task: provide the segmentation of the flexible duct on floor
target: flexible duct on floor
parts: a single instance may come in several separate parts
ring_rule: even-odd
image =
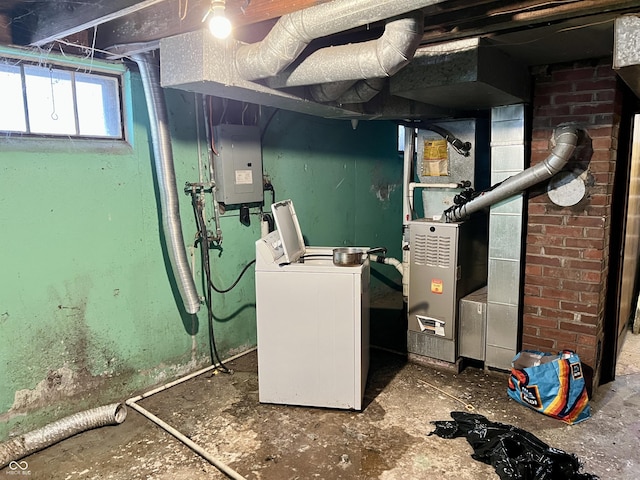
[[[262,41],[240,47],[237,52],[236,65],[239,73],[245,80],[254,80],[275,76],[292,63],[312,40],[407,13],[431,5],[440,3],[445,0],[335,0],[282,16]]]
[[[200,301],[188,262],[183,238],[180,218],[179,205],[167,112],[162,89],[160,85],[158,62],[153,60],[153,52],[133,54],[131,57],[138,65],[142,79],[148,112],[154,157],[154,170],[159,188],[160,204],[162,223],[168,257],[186,311],[191,314],[198,313],[200,306]]]
[[[0,444],[0,469],[11,463],[72,436],[85,431],[103,426],[120,424],[125,420],[127,413],[125,404],[116,403],[95,408],[69,416],[38,429]]]
[[[556,128],[554,135],[555,144],[550,155],[543,161],[505,180],[493,189],[486,191],[464,204],[453,207],[445,211],[443,217],[447,223],[463,220],[475,212],[488,207],[511,196],[521,192],[534,185],[550,178],[561,170],[572,156],[578,141],[578,128],[565,126]]]

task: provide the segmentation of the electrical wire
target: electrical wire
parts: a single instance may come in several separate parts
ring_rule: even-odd
[[[199,244],[201,255],[203,289],[208,321],[210,356],[213,365],[217,361],[220,365],[219,369],[226,373],[233,373],[223,363],[218,353],[215,339],[212,297],[212,291],[222,294],[227,293],[237,286],[239,282],[251,265],[255,264],[255,259],[249,262],[242,270],[231,286],[225,289],[221,289],[215,286],[211,277],[211,269],[209,251],[209,239],[206,226],[206,221],[202,204],[199,199],[199,195],[195,189],[190,191],[192,199],[192,205],[198,230],[196,236],[194,247]]]
[[[225,373],[233,373],[222,361],[218,353],[215,338],[215,334],[213,324],[214,320],[213,315],[212,300],[211,275],[209,259],[208,239],[206,225],[200,202],[199,202],[197,193],[192,190],[192,204],[196,218],[198,229],[195,243],[200,245],[202,269],[203,291],[207,313],[210,356],[212,364],[219,363],[219,370]]]
[[[243,269],[237,278],[233,283],[231,286],[226,289],[218,289],[211,281],[210,285],[215,292],[220,293],[226,293],[232,290],[238,284],[242,277],[248,269],[250,267],[255,263],[255,259],[251,261],[243,268]]]

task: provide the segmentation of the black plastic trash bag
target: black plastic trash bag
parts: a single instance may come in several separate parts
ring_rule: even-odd
[[[576,456],[549,446],[529,432],[510,425],[492,422],[482,415],[463,412],[451,412],[452,421],[439,421],[431,422],[437,428],[428,435],[435,434],[443,438],[465,437],[474,450],[471,458],[493,466],[501,480],[599,480],[597,476],[586,473],[581,473],[582,465]]]

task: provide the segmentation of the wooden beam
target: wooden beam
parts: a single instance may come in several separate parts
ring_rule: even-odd
[[[146,8],[164,2],[164,0],[86,0],[82,2],[38,2],[35,10],[34,23],[28,27],[32,33],[29,43],[35,46],[40,46],[94,27],[102,23],[129,15]]]
[[[100,48],[107,48],[113,45],[125,43],[145,42],[192,31],[203,28],[202,20],[209,8],[211,0],[166,0],[165,1],[127,16],[115,19],[104,24],[98,31],[98,38],[97,43]],[[331,0],[226,0],[226,7],[227,15],[236,29],[260,23],[271,25],[273,20],[285,14],[327,2]]]
[[[518,30],[579,17],[588,17],[605,13],[609,14],[613,18],[618,15],[632,11],[640,7],[640,0],[587,0],[577,1],[555,5],[545,0],[530,0],[517,2],[481,2],[475,3],[464,11],[465,15],[461,17],[457,11],[449,10],[442,11],[426,18],[423,39],[423,43],[434,43],[487,34]]]

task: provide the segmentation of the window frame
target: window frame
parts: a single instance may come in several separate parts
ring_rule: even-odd
[[[58,54],[43,50],[0,45],[0,59],[12,61],[17,65],[21,65],[21,75],[24,80],[24,64],[70,71],[88,75],[95,74],[113,78],[117,81],[121,135],[117,137],[97,136],[70,134],[48,134],[20,132],[4,130],[0,131],[0,145],[17,146],[19,150],[37,148],[40,143],[45,148],[53,148],[57,150],[56,145],[68,145],[70,140],[75,144],[83,145],[81,147],[100,150],[104,148],[111,149],[116,145],[131,147],[132,118],[131,83],[131,74],[122,61],[108,61],[100,59]],[[23,80],[23,101],[27,109],[27,99]],[[27,110],[24,115],[29,115]]]

